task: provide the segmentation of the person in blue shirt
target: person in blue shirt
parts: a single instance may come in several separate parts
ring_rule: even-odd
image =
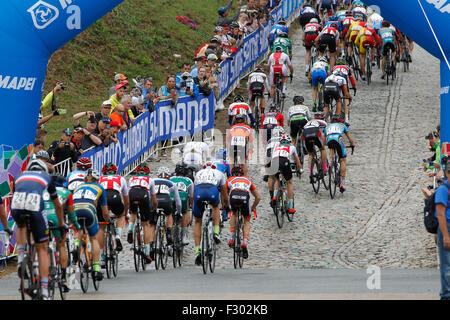
[[[337,115],[333,115],[331,119],[331,123],[328,124],[324,132],[327,138],[327,145],[329,148],[334,145],[338,153],[339,158],[340,162],[340,168],[341,180],[340,191],[343,192],[345,191],[344,182],[345,184],[346,170],[346,159],[347,155],[346,148],[343,136],[345,134],[349,140],[352,147],[356,144],[350,134],[348,127],[343,123],[343,119]],[[335,156],[330,153],[330,160]]]
[[[316,18],[319,22],[320,21],[320,17],[316,10],[314,9],[312,5],[307,4],[303,4],[299,14],[299,20],[300,24],[304,30],[305,25],[309,23],[312,18]]]
[[[191,71],[191,65],[187,62],[186,62],[182,64],[181,73],[177,74],[176,79],[176,87],[179,97],[183,97],[187,96],[196,97],[199,93],[199,89],[197,85],[195,83],[190,73]]]
[[[286,21],[284,18],[280,18],[277,23],[276,26],[275,24],[269,34],[268,38],[269,44],[269,48],[270,48],[277,37],[278,35],[279,34],[283,32],[287,34],[289,34],[289,29],[286,25],[287,22]]]
[[[383,55],[382,64],[382,77],[380,78],[384,79],[385,77],[385,71],[386,57],[388,53],[388,49],[391,48],[391,50],[393,58],[395,58],[396,52],[395,37],[393,29],[390,28],[390,24],[387,20],[382,22],[382,27],[378,30],[378,34],[383,44],[381,51],[382,55]]]
[[[93,261],[93,268],[96,279],[100,282],[103,278],[103,274],[100,270],[100,255],[101,243],[104,242],[104,231],[100,232],[99,226],[99,222],[105,222],[109,221],[109,213],[107,203],[106,191],[98,182],[100,178],[100,173],[93,169],[89,169],[86,174],[85,183],[81,185],[73,191],[74,212],[78,218],[86,218],[86,226],[91,244]],[[80,238],[75,241],[75,246],[78,253],[79,250]],[[82,232],[79,232],[79,236],[81,237]]]
[[[446,179],[441,186],[436,189],[435,200],[436,208],[435,215],[438,219],[439,225],[437,233],[440,265],[440,273],[441,289],[440,294],[441,300],[450,300],[450,222],[450,183],[449,185],[450,177],[450,158],[443,158],[445,178]]]
[[[153,86],[153,79],[152,77],[148,77],[144,79],[144,81],[142,89],[142,95],[144,98],[144,105],[143,105],[145,109],[150,109],[148,110],[153,111],[154,107],[154,101],[157,97],[157,94],[155,89]]]
[[[225,174],[228,179],[231,175],[230,166],[226,160],[227,154],[226,149],[222,148],[216,151],[216,155],[214,161],[213,159],[213,163],[216,165],[216,169],[220,171]]]

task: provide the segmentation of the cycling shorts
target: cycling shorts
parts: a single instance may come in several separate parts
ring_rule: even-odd
[[[338,141],[335,139],[334,138],[327,141],[327,145],[329,149],[330,148],[333,146],[334,146],[338,153],[340,159],[348,157],[347,156],[346,149],[343,137],[339,137],[339,141]]]
[[[272,159],[270,167],[269,172],[270,175],[274,175],[278,178],[279,178],[279,174],[282,173],[286,181],[290,181],[292,178],[292,171],[289,159],[284,157],[276,157]]]
[[[315,39],[317,38],[318,34],[317,32],[309,32],[305,33],[305,48],[308,50],[310,50],[314,44]]]
[[[22,209],[12,209],[11,214],[18,227],[25,227],[25,215],[30,213],[31,219],[31,232],[36,243],[43,243],[49,240],[49,236],[48,223],[46,215],[40,212],[34,212]]]
[[[323,147],[323,142],[324,136],[321,130],[317,127],[312,127],[304,130],[303,135],[307,151],[310,153],[314,152],[314,145],[315,145],[320,149],[324,148]]]
[[[272,87],[276,85],[275,78],[275,74],[278,73],[282,74],[283,77],[285,77],[289,76],[288,68],[284,64],[281,66],[277,66],[279,67],[272,66],[270,67],[269,84]]]
[[[234,190],[230,192],[229,198],[231,210],[234,212],[236,212],[238,208],[241,210],[241,214],[245,217],[249,217],[251,209],[250,204],[250,194],[247,192],[240,190]]]
[[[230,146],[230,152],[228,152],[230,158],[230,162],[233,163],[244,164],[248,159],[248,144],[246,144],[245,147],[241,146]]]
[[[264,83],[258,82],[254,82],[250,84],[249,93],[249,101],[254,102],[258,96],[263,98],[265,89]]]
[[[324,84],[327,77],[327,73],[325,70],[321,69],[317,70],[312,70],[312,74],[311,72],[312,78],[312,86],[317,87],[319,83],[319,81],[322,85]]]
[[[351,31],[349,40],[351,41],[349,42],[355,42],[356,39],[358,35],[360,30],[356,31]]]
[[[328,48],[330,52],[330,54],[332,54],[336,52],[336,39],[334,35],[328,34],[323,34],[320,39],[319,42],[319,51],[324,54],[328,46]]]
[[[52,213],[53,214],[47,214],[47,219],[49,227],[55,227],[59,225],[58,219],[56,214]],[[59,240],[61,239],[61,233],[59,229],[55,229],[51,231],[56,239]]]
[[[387,54],[388,49],[391,48],[393,54],[394,53],[396,52],[396,47],[394,43],[392,42],[388,42],[383,44],[382,53],[383,56],[386,56]]]
[[[158,209],[163,209],[166,216],[172,214],[172,202],[169,195],[165,194],[158,194],[156,195],[158,204]]]
[[[98,215],[94,212],[92,210],[86,209],[78,209],[74,211],[78,219],[79,218],[86,218],[86,223],[85,223],[89,236],[96,236],[98,232],[99,228],[99,224]],[[79,221],[79,222],[82,227],[82,224],[80,220]]]
[[[326,84],[325,82],[323,89],[324,97],[324,101],[326,105],[329,105],[333,98],[336,102],[341,99],[341,89],[337,83],[331,82],[327,82]]]
[[[132,187],[129,192],[130,204],[130,211],[137,214],[138,208],[140,213],[141,219],[144,222],[149,221],[151,225],[156,225],[157,216],[154,210],[152,210],[152,205],[150,199],[149,192],[147,189],[139,187]]]
[[[343,30],[341,34],[343,40],[344,39],[345,39],[347,34],[349,31],[349,29],[350,25],[343,25]]]
[[[303,119],[301,120],[295,120],[290,122],[290,134],[293,139],[297,139],[298,134],[302,132],[304,127],[308,121],[307,119]]]
[[[194,217],[198,218],[202,218],[205,209],[203,203],[205,201],[209,202],[213,207],[217,207],[220,203],[220,197],[219,190],[216,185],[206,184],[202,184],[195,186],[194,194],[193,213]]]
[[[124,212],[124,206],[120,192],[116,190],[111,189],[107,189],[109,190],[106,190],[107,198],[107,204],[109,209],[116,217],[120,217]]]
[[[367,50],[366,50],[365,46],[368,45],[372,47],[372,48],[375,47],[375,41],[373,37],[371,36],[363,36],[365,37],[361,37],[360,42],[359,51],[360,49],[360,54],[365,54]]]

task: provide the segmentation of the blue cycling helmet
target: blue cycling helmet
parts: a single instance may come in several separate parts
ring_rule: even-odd
[[[53,181],[56,187],[64,187],[67,181],[66,177],[60,174],[55,174],[51,177],[53,177]]]
[[[217,159],[221,159],[226,160],[227,154],[226,149],[222,148],[221,148],[216,151],[216,157]]]

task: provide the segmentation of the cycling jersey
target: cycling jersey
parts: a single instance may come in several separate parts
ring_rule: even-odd
[[[279,46],[285,54],[292,55],[292,43],[290,39],[289,38],[281,37],[277,37],[273,43],[271,47],[272,48],[272,52],[275,52],[275,48]]]
[[[287,182],[292,179],[292,174],[291,163],[294,163],[298,155],[296,148],[292,145],[288,144],[279,144],[273,149],[271,162],[269,171],[271,175],[278,175],[278,173],[282,173]]]
[[[153,181],[150,177],[146,176],[133,176],[129,181],[129,185],[130,211],[137,214],[138,208],[140,213],[142,221],[150,221],[150,224],[155,225],[156,223],[157,217],[154,210],[152,210],[157,208],[152,208],[151,196],[156,194],[155,185]]]
[[[337,48],[336,47],[336,41],[339,37],[339,31],[332,27],[327,27],[322,30],[318,37],[320,38],[319,43],[319,51],[323,54],[326,50],[328,48],[331,54],[335,53]]]
[[[305,43],[305,46],[307,50],[311,49],[314,43],[314,41],[322,30],[322,26],[320,24],[312,23],[307,23],[305,26],[303,31],[305,35],[304,39]]]
[[[326,34],[333,36],[334,38],[338,38],[339,36],[339,31],[336,29],[332,27],[324,27],[322,31],[319,33],[319,37]]]
[[[262,96],[264,93],[265,89],[269,90],[269,84],[268,79],[265,73],[261,72],[254,72],[249,75],[247,85],[247,89],[249,93],[249,101],[255,101],[255,98],[257,95]]]
[[[334,28],[329,26],[333,25],[331,24],[336,24],[338,25],[338,29],[334,29],[337,30],[339,33],[342,32],[343,28],[342,27],[342,23],[339,21],[329,21],[324,24],[324,28]]]
[[[31,232],[36,243],[42,243],[48,241],[48,223],[45,215],[43,214],[44,206],[43,192],[47,190],[50,196],[50,199],[53,200],[57,198],[57,191],[51,176],[43,172],[24,171],[15,178],[14,183],[14,191],[11,202],[11,215],[19,227],[25,226],[25,221],[21,218],[25,214],[30,214],[31,218]]]
[[[276,127],[276,126],[280,126],[284,127],[284,115],[279,112],[267,112],[262,115],[261,122],[261,128],[264,129],[272,129]]]
[[[179,195],[182,205],[182,211],[181,211],[183,214],[187,212],[189,205],[189,199],[193,199],[194,193],[194,184],[192,180],[190,178],[182,176],[174,176],[169,179],[177,186]],[[175,200],[171,193],[171,198],[173,204]]]
[[[273,149],[280,144],[281,137],[272,137],[268,142],[266,148],[266,154],[265,161],[266,167],[270,166],[271,161],[272,157]]]
[[[173,181],[162,179],[156,178],[158,179],[154,179],[157,200],[158,202],[158,208],[163,209],[166,216],[173,213],[173,202],[174,202],[176,210],[182,214],[182,205],[180,196],[178,190],[177,185]]]
[[[315,120],[317,119],[309,121],[304,127],[303,130],[303,137],[307,151],[311,153],[314,152],[314,145],[316,145],[319,149],[323,149],[324,131],[327,125],[326,121],[320,120]]]
[[[394,53],[396,51],[395,38],[395,31],[394,31],[390,28],[384,28],[384,27],[378,30],[378,34],[381,39],[383,45],[382,49],[382,53],[383,55],[387,55],[387,53],[386,48],[390,47]]]
[[[67,177],[67,181],[65,182],[64,187],[65,187],[72,191],[74,190],[80,185],[84,183],[84,181],[86,173],[83,171],[79,170],[75,170],[75,171],[70,172]]]
[[[345,75],[346,81],[348,83],[350,79],[350,81],[352,85],[352,88],[356,88],[356,83],[352,73],[351,68],[346,65],[337,65],[332,69],[331,73],[334,73],[334,71],[338,71]]]
[[[220,202],[220,198],[219,189],[225,184],[226,180],[224,174],[218,170],[208,167],[205,169],[203,169],[196,173],[195,180],[193,214],[195,218],[202,218],[204,209],[203,202],[205,201],[209,203],[214,207],[218,206]]]
[[[106,193],[102,186],[97,183],[84,183],[74,190],[73,194],[74,206],[74,211],[77,217],[82,217],[87,218],[86,225],[88,232],[90,236],[95,236],[98,231],[98,221],[104,221],[101,209],[102,206],[107,206],[107,202]]]
[[[231,171],[230,166],[226,160],[220,159],[215,159],[214,161],[213,159],[213,164],[216,166],[217,170],[221,171],[224,174],[228,177],[232,176],[231,175]]]
[[[307,122],[310,117],[309,107],[302,105],[295,105],[289,108],[289,114],[290,134],[293,139],[297,138],[298,133],[302,131],[304,126]]]
[[[248,104],[247,104],[243,102],[235,102],[237,103],[233,103],[229,106],[228,113],[228,120],[230,125],[232,125],[234,118],[237,114],[241,114],[245,115],[247,119],[247,124],[248,122],[248,118],[250,118],[251,122],[254,123],[255,121],[253,114]]]
[[[366,25],[366,23],[362,21],[356,21],[351,24],[348,32],[349,36],[349,40],[352,42],[354,42],[359,33]]]
[[[313,65],[311,72],[311,76],[312,84],[313,87],[317,87],[320,81],[323,85],[328,75],[328,71],[330,70],[330,65],[326,62],[320,61],[316,61]]]
[[[50,198],[48,191],[44,191],[43,195],[44,203],[44,212],[49,222],[56,226],[58,225],[58,220],[55,208]],[[58,198],[60,202],[63,207],[73,206],[73,199],[72,192],[65,188],[61,187],[56,187]],[[76,214],[73,212],[68,212],[69,219],[73,225],[77,224]],[[61,237],[60,231],[56,229],[52,231],[55,237]]]
[[[365,18],[367,15],[367,10],[363,7],[356,7],[352,9],[352,13],[353,17],[358,18],[365,19]]]
[[[346,158],[347,154],[346,153],[346,149],[344,141],[343,134],[349,132],[347,126],[341,123],[332,123],[328,124],[325,130],[325,134],[327,138],[327,144],[329,147],[334,144],[335,145],[338,152],[340,158]]]
[[[270,67],[270,71],[269,82],[270,86],[274,86],[275,84],[275,74],[281,74],[285,77],[289,76],[289,75],[287,67],[292,66],[291,61],[288,55],[287,55],[283,52],[276,52],[271,54],[268,60],[268,64]]]
[[[324,99],[325,104],[328,105],[330,104],[332,99],[336,100],[337,101],[342,98],[341,97],[342,87],[347,84],[346,79],[340,76],[332,75],[326,79],[323,87]]]
[[[346,16],[346,10],[341,10],[337,12],[336,11],[336,16],[338,20],[338,21],[342,23],[343,19],[344,20]]]
[[[277,157],[287,158],[288,159],[292,162],[294,162],[296,157],[298,156],[296,149],[293,145],[287,144],[280,144],[274,148],[272,156],[272,160]]]
[[[124,212],[123,196],[129,196],[129,191],[126,180],[122,176],[118,175],[105,175],[100,178],[99,182],[106,191],[108,207],[115,216],[121,216]]]
[[[365,54],[366,50],[365,46],[368,45],[371,47],[379,46],[381,43],[380,39],[378,36],[376,31],[372,28],[364,27],[358,34],[355,40],[355,45],[359,45],[359,49],[361,54]]]
[[[373,13],[368,19],[368,24],[373,26],[373,29],[378,30],[382,27],[383,17],[382,17],[378,14],[377,13]]]
[[[269,46],[269,48],[278,36],[279,34],[284,32],[285,33],[289,34],[289,28],[286,26],[277,24],[277,25],[274,26],[270,32],[269,37],[268,35]]]
[[[256,187],[250,179],[244,176],[235,176],[229,178],[226,182],[227,193],[229,194],[230,206],[233,212],[236,212],[238,208],[241,209],[242,216],[246,217],[250,215],[250,192],[255,191]]]
[[[211,158],[209,147],[207,143],[200,141],[192,141],[187,143],[183,149],[183,153],[185,154],[192,151],[198,153],[205,161]]]
[[[312,18],[317,18],[319,21],[319,16],[317,12],[313,8],[308,6],[309,7],[304,7],[304,8],[300,10],[299,19],[300,24],[303,28]]]
[[[227,137],[226,143],[228,150],[228,154],[232,160],[233,159],[237,158],[241,160],[247,160],[248,156],[248,152],[253,150],[253,135],[251,129],[248,125],[242,124],[236,124],[230,128]]]
[[[197,171],[201,168],[203,161],[201,154],[194,152],[188,152],[183,155],[182,162],[188,166],[189,166],[195,169],[195,171]]]

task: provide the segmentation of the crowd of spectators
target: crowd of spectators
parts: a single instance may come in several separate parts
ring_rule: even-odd
[[[183,62],[179,73],[175,75],[168,75],[165,83],[158,88],[154,86],[153,78],[148,76],[132,87],[127,76],[119,73],[114,75],[111,86],[108,90],[107,97],[98,110],[86,111],[73,115],[73,129],[67,128],[61,132],[61,138],[52,142],[49,147],[45,149],[47,133],[43,127],[46,122],[62,114],[61,109],[56,108],[56,95],[66,89],[64,83],[58,81],[54,88],[44,99],[42,103],[35,143],[35,152],[46,150],[52,163],[56,164],[69,158],[75,162],[81,154],[92,147],[105,146],[118,142],[117,136],[120,131],[130,129],[138,117],[146,112],[153,112],[157,103],[161,101],[169,100],[174,108],[179,98],[189,96],[194,98],[200,94],[208,96],[212,93],[219,100],[220,92],[217,77],[221,71],[220,64],[228,59],[232,59],[232,55],[238,51],[246,37],[259,28],[270,19],[270,12],[278,5],[281,0],[248,0],[245,6],[239,0],[232,16],[229,14],[233,7],[233,0],[225,7],[219,8],[217,22],[211,39],[200,47],[194,55],[193,60]],[[169,147],[179,141],[162,141],[161,147]],[[52,112],[43,118],[42,113],[51,106]],[[163,149],[161,156],[166,156],[167,152]]]

